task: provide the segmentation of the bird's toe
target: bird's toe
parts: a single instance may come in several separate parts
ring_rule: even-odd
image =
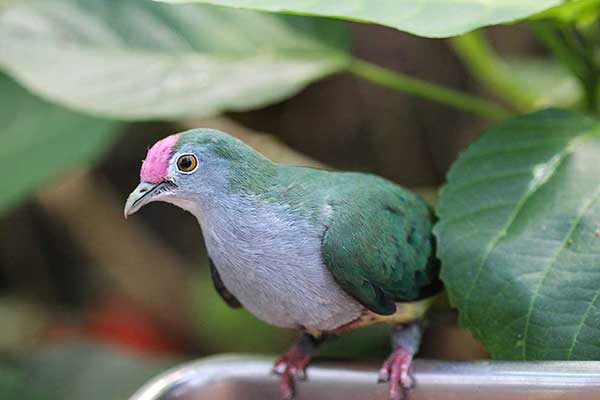
[[[387,368],[382,368],[379,370],[378,377],[378,383],[381,383],[388,382],[390,377],[390,374]]]
[[[401,400],[410,389],[414,387],[414,379],[410,376],[410,371],[413,355],[412,353],[402,348],[399,348],[394,351],[386,361],[379,372],[378,379],[379,382],[389,382],[389,400]]]

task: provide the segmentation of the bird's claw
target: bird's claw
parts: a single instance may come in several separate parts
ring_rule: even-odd
[[[293,365],[287,363],[285,360],[281,359],[277,360],[272,369],[270,373],[281,376],[287,373],[294,378],[300,380],[306,380],[306,375],[305,368],[299,368]]]
[[[292,400],[295,395],[295,380],[306,380],[306,375],[305,370],[311,358],[310,354],[307,353],[297,346],[294,346],[284,355],[275,362],[271,372],[280,376],[279,386],[281,394],[283,400]]]
[[[389,400],[402,400],[409,389],[410,390],[414,385],[414,379],[410,376],[410,371],[413,355],[411,352],[399,347],[390,355],[383,365],[379,372],[378,378],[378,382],[389,382]]]

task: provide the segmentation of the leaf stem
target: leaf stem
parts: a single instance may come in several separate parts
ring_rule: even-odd
[[[508,118],[512,113],[500,105],[476,96],[456,90],[438,85],[430,82],[409,76],[403,73],[384,68],[362,60],[355,59],[350,63],[349,72],[366,80],[394,90],[404,92],[419,97],[431,100],[493,120],[502,120]]]
[[[595,63],[593,51],[590,47],[578,33],[574,27],[562,26],[558,27],[548,21],[531,21],[530,25],[533,31],[540,40],[554,55],[558,60],[576,76],[585,93],[585,104],[588,111],[597,112],[598,108],[598,86],[600,82],[599,70]]]
[[[481,31],[474,31],[457,37],[450,38],[449,41],[458,56],[476,79],[486,88],[509,103],[514,107],[520,111],[530,111],[535,106],[535,98],[531,95],[520,85],[515,80],[513,76],[502,60],[490,45]]]

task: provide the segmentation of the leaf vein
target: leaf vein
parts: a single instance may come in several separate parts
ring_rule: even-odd
[[[564,160],[583,139],[590,137],[594,130],[590,130],[583,135],[570,141],[568,145],[558,154],[558,159],[554,162],[555,156],[545,161],[545,162],[551,169],[543,178],[531,185],[520,200],[516,203],[515,208],[507,220],[506,224],[499,231],[495,238],[493,238],[485,249],[481,260],[477,266],[475,275],[469,290],[466,294],[464,303],[467,308],[474,290],[480,278],[485,265],[492,251],[503,237],[507,234],[508,230],[515,220],[522,209],[530,198],[547,182],[552,178]]]
[[[527,340],[532,313],[535,308],[535,304],[540,294],[540,291],[546,279],[555,266],[559,255],[567,245],[572,235],[581,222],[584,216],[589,210],[600,195],[600,187],[598,187],[588,202],[582,208],[576,219],[572,223],[563,241],[550,260],[550,262],[544,271],[540,281],[536,287],[532,297],[531,298],[530,303],[526,317],[523,336],[523,342],[522,359],[526,359]]]
[[[568,360],[572,360],[572,355],[578,341],[579,336],[584,326],[586,326],[586,322],[590,312],[594,307],[596,303],[600,297],[600,289],[599,287],[583,315],[580,321],[577,325],[577,329],[574,336],[566,357]]]

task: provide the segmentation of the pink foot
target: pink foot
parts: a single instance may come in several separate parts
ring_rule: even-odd
[[[272,372],[280,376],[279,386],[282,398],[282,399],[289,400],[293,399],[295,394],[295,379],[303,380],[306,378],[305,369],[311,359],[311,355],[296,344],[288,352],[275,361]]]
[[[379,373],[379,382],[385,382],[389,381],[389,400],[399,400],[403,399],[406,392],[414,386],[414,382],[409,372],[413,357],[413,353],[400,347],[393,352],[384,363]]]

